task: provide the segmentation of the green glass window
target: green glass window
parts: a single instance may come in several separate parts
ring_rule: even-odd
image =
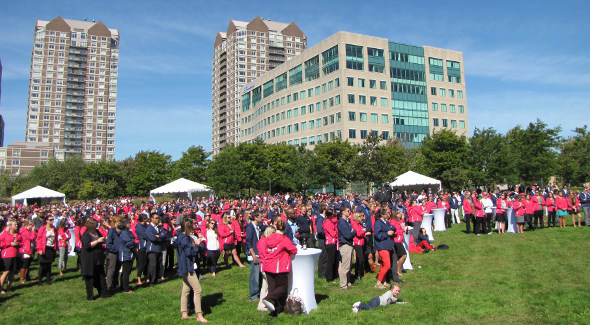
[[[371,96],[370,99],[370,105],[373,106],[377,106],[377,97]]]
[[[438,127],[439,125],[439,119],[437,118],[433,118],[433,126]]]
[[[455,120],[451,120],[451,128],[457,128],[457,121]]]
[[[310,129],[314,129],[315,125],[315,124],[314,120],[311,120],[307,123],[309,123],[309,127]]]
[[[382,139],[387,140],[389,139],[389,131],[382,131]]]
[[[455,113],[455,105],[454,104],[450,104],[450,111],[451,113]]]
[[[438,66],[443,67],[443,61],[442,59],[432,58],[433,57],[429,58],[429,64],[432,66]]]
[[[378,114],[374,113],[371,113],[371,123],[378,123]]]
[[[369,88],[374,89],[376,88],[376,80],[369,80]]]
[[[258,103],[259,103],[262,98],[262,90],[260,86],[255,88],[252,91],[252,106],[255,108],[257,104]]]
[[[431,95],[436,96],[437,94],[437,88],[435,87],[431,87]]]
[[[444,127],[448,127],[448,120],[446,119],[442,119],[442,126]]]
[[[361,78],[358,78],[358,85],[359,87],[364,88],[365,86],[365,79]]]
[[[319,91],[321,90],[320,87],[321,86],[317,86],[316,88],[315,86],[315,95],[320,95],[321,92]]]
[[[303,91],[300,91],[300,99],[305,99],[306,97],[306,93],[303,89]]]
[[[308,97],[312,97],[313,95],[313,88],[309,88],[311,89],[308,89]]]
[[[326,83],[322,84],[322,93],[325,93],[327,88],[326,89],[326,84],[324,84]]]
[[[387,90],[387,82],[385,81],[380,81],[380,89],[383,90]]]
[[[293,101],[297,101],[299,98],[299,94],[297,93],[293,93]]]
[[[311,81],[319,78],[320,77],[319,66],[319,56],[315,56],[304,63],[305,71],[305,81]]]
[[[459,105],[459,113],[463,114],[464,112],[464,106],[463,105]]]
[[[295,117],[299,115],[299,108],[295,108],[293,111],[294,118]]]
[[[333,88],[333,81],[329,81],[328,84],[328,90],[332,90]]]
[[[447,110],[447,105],[445,104],[441,104],[441,110],[442,112],[446,112]]]
[[[333,107],[334,105],[334,100],[332,96],[330,99],[329,97],[329,107]]]
[[[347,85],[352,87],[353,85],[354,87],[354,78],[352,77],[347,77]]]
[[[302,131],[306,130],[307,126],[307,122],[301,122],[301,129]]]
[[[389,123],[389,117],[388,119],[389,115],[387,114],[382,114],[382,123]]]
[[[305,105],[301,107],[301,115],[305,115],[307,113],[306,111],[306,107]]]
[[[309,112],[309,113],[313,113],[314,111],[314,106],[315,105],[311,104],[308,106]]]
[[[338,96],[335,96],[335,105],[341,104],[340,103],[340,95],[336,95]]]
[[[459,123],[459,127],[464,129],[465,127],[465,122],[464,120],[460,120]]]
[[[349,138],[354,139],[356,139],[356,130],[354,129],[349,129]]]
[[[322,53],[322,70],[324,75],[326,75],[339,69],[338,49],[338,45],[335,46],[323,52]]]
[[[362,113],[358,114],[360,115],[360,121],[363,122],[367,122],[367,113]]]
[[[387,107],[388,105],[388,99],[383,97],[381,99],[381,106],[383,107]]]
[[[336,114],[336,122],[341,122],[341,113],[339,112],[337,113]]]
[[[242,112],[245,112],[249,110],[250,109],[251,101],[250,103],[251,97],[251,93],[249,92],[242,94]]]
[[[383,73],[385,69],[384,49],[368,48],[367,47],[368,59],[368,70],[372,72],[376,72]]]
[[[323,100],[322,103],[323,110],[324,109],[328,108],[327,107],[327,100]]]
[[[292,116],[292,112],[293,111],[289,110],[287,112],[287,118],[291,118]]]
[[[457,93],[457,97],[460,99],[464,98],[463,97],[463,92],[462,90],[458,90]]]
[[[366,139],[367,137],[367,130],[361,130],[361,139]]]
[[[452,89],[448,89],[449,95],[449,97],[454,98],[455,96],[455,91]]]
[[[438,109],[438,103],[432,103],[432,111],[437,111]]]
[[[444,88],[440,88],[440,95],[441,97],[445,97],[446,95],[445,89]]]
[[[359,95],[359,104],[364,105],[366,105],[366,96],[362,95]]]
[[[287,103],[290,103],[291,101],[291,95],[287,95]]]
[[[265,98],[273,94],[274,92],[274,80],[271,80],[263,84],[263,94],[264,98]]]
[[[348,114],[348,120],[351,121],[356,121],[356,112],[349,111]]]
[[[297,85],[302,83],[302,65],[299,65],[289,70],[289,86],[292,86]]]
[[[354,104],[355,102],[355,98],[354,94],[348,94],[348,103],[350,104]]]
[[[359,70],[363,70],[364,63],[363,56],[363,47],[361,46],[346,44],[346,68],[350,69]]]
[[[340,85],[340,81],[339,78],[336,78],[335,81],[335,86],[337,89]]]
[[[286,72],[280,75],[275,78],[275,88],[276,92],[287,88],[287,74]]]

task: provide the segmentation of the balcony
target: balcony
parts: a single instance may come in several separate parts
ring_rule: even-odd
[[[73,62],[69,62],[68,65],[69,68],[75,68],[86,69],[87,67],[87,66],[84,62],[84,64],[75,63]]]
[[[86,56],[82,55],[74,55],[72,54],[68,57],[70,61],[73,61],[86,62]]]
[[[66,92],[67,95],[82,96],[86,95],[84,91],[68,90]]]
[[[83,113],[79,112],[70,111],[66,111],[65,115],[69,117],[78,117],[82,118],[84,115]]]
[[[66,131],[83,131],[83,128],[81,127],[75,127],[65,126],[64,129]]]
[[[75,97],[67,96],[66,99],[66,103],[84,103],[84,99],[82,95],[82,97]]]
[[[83,78],[72,76],[68,76],[67,79],[68,82],[80,82],[84,83],[85,82],[85,78]]]
[[[86,48],[82,47],[75,47],[70,45],[69,52],[69,53],[76,54],[86,55],[87,53],[87,52]]]
[[[69,83],[65,86],[68,88],[79,89],[83,89],[81,90],[85,89],[85,88],[84,84],[79,84]]]
[[[85,76],[86,72],[85,70],[79,69],[68,69],[68,74],[71,75]]]

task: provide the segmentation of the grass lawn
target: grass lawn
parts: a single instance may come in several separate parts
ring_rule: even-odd
[[[590,228],[543,229],[518,235],[465,235],[463,224],[443,233],[435,233],[436,244],[445,243],[451,246],[449,250],[411,256],[415,270],[405,274],[400,298],[410,304],[386,306],[372,312],[351,313],[351,305],[358,300],[365,301],[385,291],[372,288],[376,277],[371,273],[349,291],[340,291],[337,283],[327,283],[316,278],[316,293],[319,297],[318,308],[309,315],[294,316],[282,315],[275,319],[256,309],[256,304],[248,301],[248,269],[235,268],[219,272],[216,278],[209,277],[202,282],[204,315],[211,323],[228,324],[278,323],[293,324],[382,324],[388,322],[413,324],[436,323],[468,324],[473,323],[558,323],[579,324],[590,323]],[[0,324],[7,324],[177,324],[185,324],[195,321],[181,321],[179,312],[180,280],[174,279],[150,288],[140,288],[132,294],[118,294],[112,298],[86,302],[83,282],[78,273],[70,272],[60,279],[55,277],[53,286],[26,285],[0,298]],[[69,266],[75,266],[75,259],[70,259]],[[32,273],[34,279],[37,274],[36,268]]]

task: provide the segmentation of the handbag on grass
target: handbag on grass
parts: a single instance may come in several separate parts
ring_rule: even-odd
[[[295,289],[291,291],[291,292],[288,296],[286,302],[284,310],[285,313],[294,315],[298,315],[303,313],[305,309],[303,300],[298,296],[297,295],[297,289]]]

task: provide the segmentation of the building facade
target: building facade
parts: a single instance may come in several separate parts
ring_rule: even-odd
[[[26,173],[42,163],[44,163],[51,159],[59,160],[63,160],[65,155],[64,149],[60,149],[50,143],[36,142],[17,142],[6,147],[0,147],[0,171],[7,170],[13,175],[18,175]]]
[[[419,146],[426,136],[444,128],[454,131],[458,134],[468,136],[467,105],[462,53],[450,50],[401,44],[382,38],[343,32],[339,32],[257,79],[243,91],[240,121],[240,142],[250,142],[261,139],[267,143],[284,143],[296,145],[313,145],[338,138],[354,143],[362,143],[370,134],[387,139],[397,136],[406,147]]]
[[[239,143],[240,135],[241,91],[255,79],[284,62],[301,53],[307,47],[307,38],[295,23],[283,23],[257,17],[253,21],[246,22],[231,20],[226,32],[219,32],[214,43],[214,53],[212,75],[212,147],[213,155],[217,154],[222,147],[228,143]]]
[[[26,142],[39,142],[46,145],[50,144],[55,151],[63,151],[66,156],[80,156],[87,161],[113,160],[115,153],[115,136],[117,97],[119,42],[119,32],[115,29],[109,29],[101,22],[69,20],[58,17],[50,21],[37,20],[35,27],[34,43],[32,52],[29,97],[26,130]]]

